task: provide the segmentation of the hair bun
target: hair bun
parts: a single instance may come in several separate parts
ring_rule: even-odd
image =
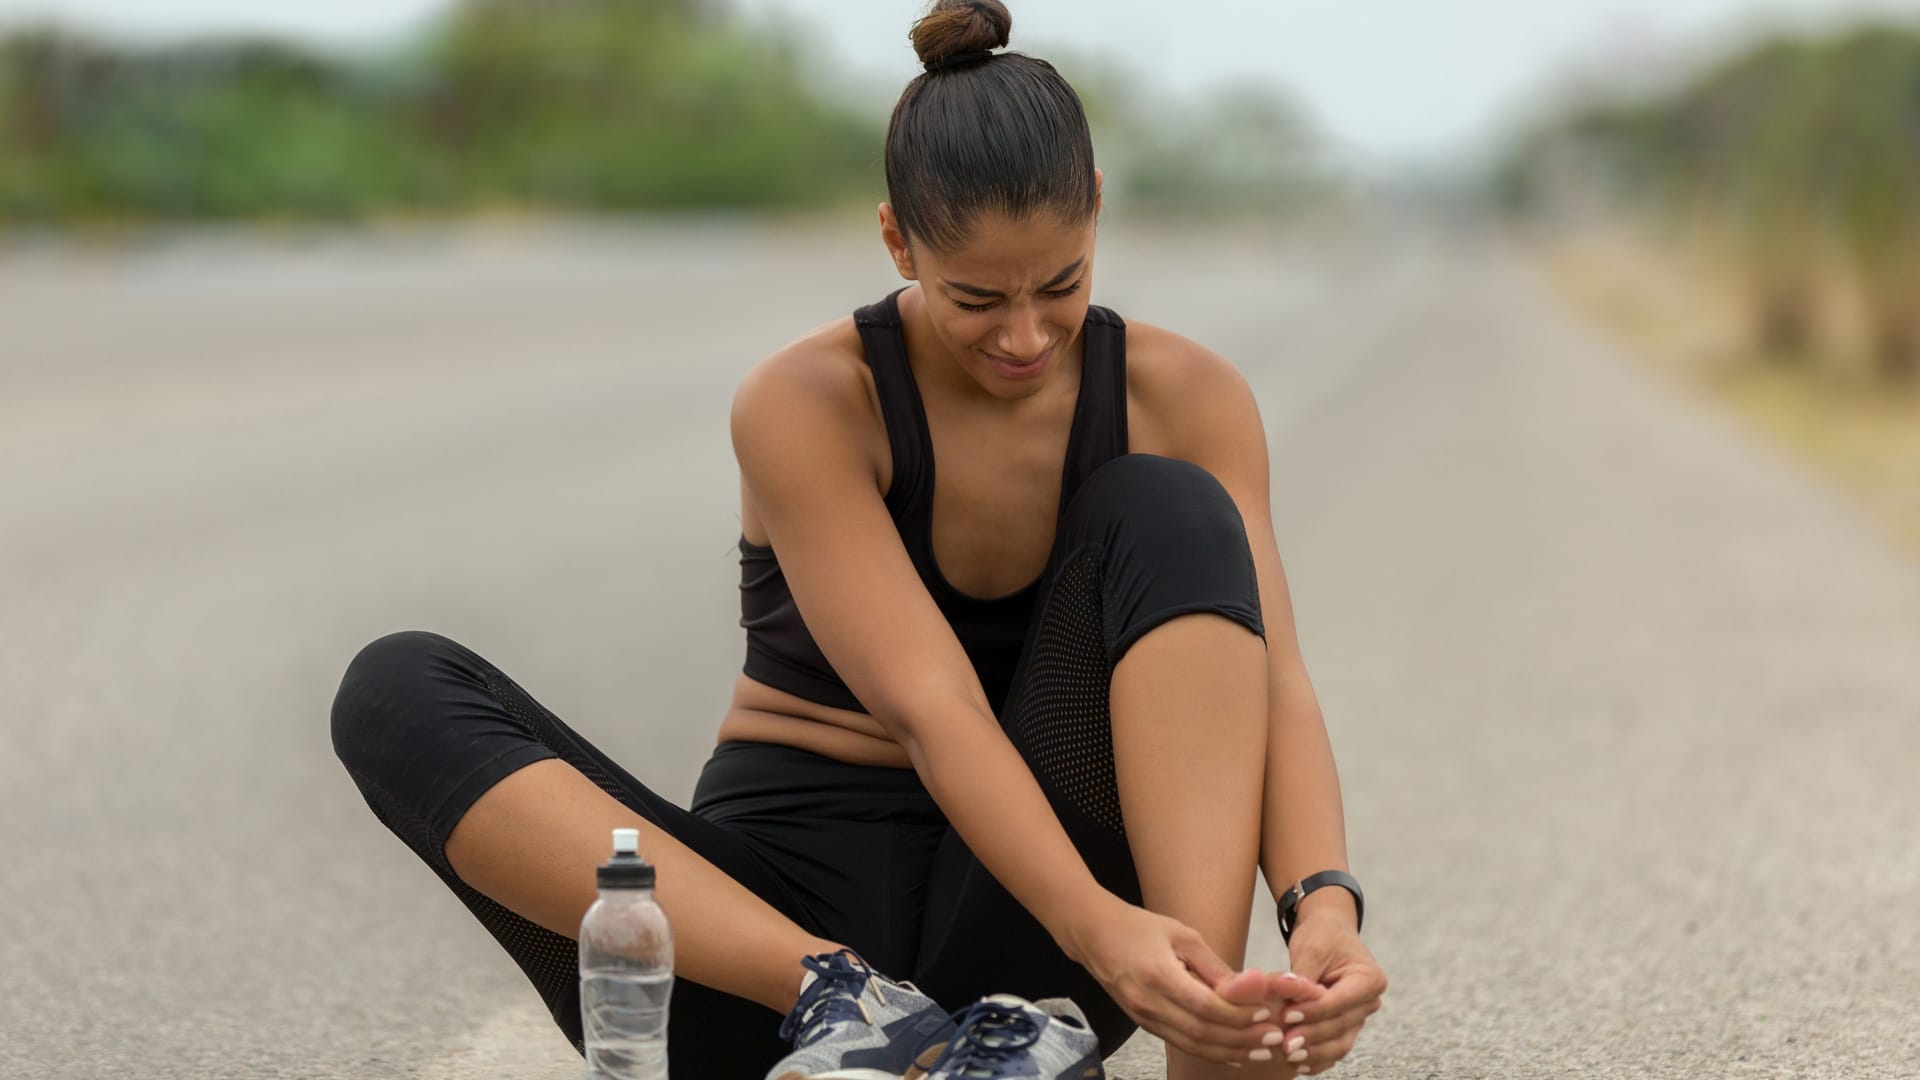
[[[1008,45],[1012,17],[1000,0],[936,0],[927,13],[914,23],[909,35],[922,64],[930,64],[961,53],[987,51]]]

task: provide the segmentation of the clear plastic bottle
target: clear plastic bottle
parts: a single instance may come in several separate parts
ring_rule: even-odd
[[[673,979],[673,946],[667,918],[654,898],[655,870],[638,855],[638,829],[614,829],[614,856],[597,870],[599,896],[583,917],[579,939],[582,1021],[589,1080],[668,1080],[667,1051],[668,1006]]]

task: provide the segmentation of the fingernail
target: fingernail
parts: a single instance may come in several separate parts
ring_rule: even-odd
[[[1271,1010],[1267,1009],[1260,1009],[1252,1017],[1251,1022],[1256,1024],[1264,1022],[1271,1018]]]
[[[1249,1052],[1249,1059],[1258,1062],[1265,1062],[1272,1060],[1272,1052],[1265,1049],[1257,1049]]]
[[[1262,1040],[1263,1044],[1270,1047],[1280,1044],[1284,1039],[1284,1034],[1279,1031],[1275,1031],[1266,1034]]]
[[[1304,1036],[1296,1036],[1287,1044],[1287,1048],[1290,1052],[1300,1050],[1304,1045]]]
[[[1305,1020],[1304,1013],[1298,1010],[1291,1010],[1286,1013],[1283,1019],[1286,1024],[1297,1024]]]
[[[1288,1056],[1288,1062],[1297,1063],[1305,1061],[1308,1056],[1306,1049],[1298,1049],[1291,1052]]]

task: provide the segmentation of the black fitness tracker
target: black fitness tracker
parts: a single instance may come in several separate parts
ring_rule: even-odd
[[[1325,870],[1299,880],[1284,893],[1279,904],[1278,919],[1283,941],[1289,942],[1296,923],[1298,906],[1305,897],[1320,888],[1331,885],[1345,888],[1354,897],[1356,912],[1356,931],[1364,923],[1364,897],[1358,881],[1349,873],[1338,870]]]

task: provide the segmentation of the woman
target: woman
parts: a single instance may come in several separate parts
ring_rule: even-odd
[[[376,814],[434,868],[519,962],[577,1048],[580,1032],[573,939],[614,826],[638,826],[677,937],[670,1044],[674,1077],[707,1080],[772,1076],[899,1075],[928,1046],[906,1023],[998,993],[1073,999],[1108,1054],[1140,1024],[1168,1041],[1170,1080],[1290,1076],[1323,1070],[1346,1054],[1386,984],[1359,935],[1360,889],[1346,871],[1338,776],[1298,647],[1270,520],[1266,447],[1253,395],[1229,363],[1191,341],[1089,303],[1101,183],[1079,98],[1047,62],[1004,52],[1011,20],[998,0],[940,0],[912,32],[926,71],[907,86],[889,124],[880,236],[907,286],[784,347],[749,374],[734,399],[732,429],[742,476],[742,594],[748,658],[689,812],[658,798],[470,650],[432,634],[400,633],[370,644],[351,664],[334,707],[334,745]],[[1256,867],[1263,871],[1291,933],[1291,974],[1240,971]],[[935,1045],[965,1040],[942,1021]]]

